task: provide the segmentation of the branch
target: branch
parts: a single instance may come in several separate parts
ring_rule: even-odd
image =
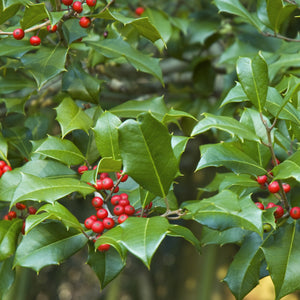
[[[284,40],[290,42],[300,42],[300,39],[297,39],[289,38],[285,36],[279,34],[266,32],[261,32],[262,34],[263,35],[267,37],[272,37]]]
[[[186,215],[186,211],[184,211],[183,209],[179,209],[174,211],[168,210],[163,214],[162,213],[161,217],[166,217],[167,219],[174,220],[180,219],[182,216]]]

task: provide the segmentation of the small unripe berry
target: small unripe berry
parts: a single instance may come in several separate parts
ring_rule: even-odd
[[[30,43],[32,46],[36,46],[40,45],[41,41],[41,39],[37,36],[32,36],[30,39]]]
[[[74,0],[62,0],[62,3],[67,6],[68,6],[72,5],[73,1]]]
[[[88,17],[82,17],[79,21],[79,25],[84,28],[88,28],[89,27],[91,23],[91,19]]]
[[[127,214],[121,214],[118,218],[118,223],[120,224],[124,222],[125,221],[127,221],[125,220],[129,217],[128,216]]]
[[[102,221],[105,228],[106,229],[110,229],[114,227],[115,223],[113,219],[109,217],[107,217],[102,220],[104,221]]]
[[[275,193],[279,192],[280,188],[279,183],[276,181],[271,182],[268,186],[268,188],[271,193]]]
[[[103,223],[100,221],[95,221],[92,225],[91,229],[92,229],[93,232],[98,233],[102,233],[104,230],[105,229]]]
[[[114,214],[118,216],[124,213],[125,209],[124,210],[124,206],[118,205],[117,204],[114,208],[113,213],[114,211]]]
[[[92,7],[96,5],[97,1],[98,0],[86,0],[86,4],[90,7]]]
[[[137,7],[135,11],[136,14],[140,16],[141,15],[143,14],[144,10],[144,8],[142,7]]]
[[[289,211],[291,217],[294,219],[299,219],[300,217],[300,207],[293,207],[292,209],[291,207],[290,213]]]
[[[77,171],[78,171],[79,174],[82,174],[89,169],[88,168],[86,165],[81,165],[83,166],[79,166]]]
[[[104,178],[102,181],[102,183],[103,189],[108,190],[110,190],[112,187],[113,189],[114,183],[112,179],[107,177],[108,178]]]
[[[258,176],[257,179],[256,179],[259,184],[265,184],[267,182],[268,178],[266,175],[261,175],[263,176]]]
[[[83,10],[82,3],[79,1],[75,1],[72,6],[73,10],[77,12],[77,13],[81,13]]]
[[[92,200],[92,205],[96,208],[101,208],[103,204],[103,199],[99,197],[94,197]]]
[[[22,28],[18,28],[13,31],[13,36],[16,40],[20,40],[24,38],[25,35],[24,30],[20,29]]]
[[[108,215],[108,211],[106,209],[102,208],[101,208],[97,211],[97,216],[99,219],[103,219],[107,217]]]
[[[264,205],[262,203],[258,202],[255,203],[255,204],[259,209],[264,210]]]

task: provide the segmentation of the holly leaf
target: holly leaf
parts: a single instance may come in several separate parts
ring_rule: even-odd
[[[3,261],[0,261],[0,279],[1,277],[0,286],[0,298],[3,299],[6,292],[9,290],[13,283],[15,279],[15,269],[13,269],[13,262],[14,258],[12,255],[11,257]]]
[[[143,187],[154,194],[165,198],[175,177],[178,172],[178,163],[171,146],[171,137],[166,127],[149,113],[144,113],[139,116],[137,121],[129,120],[125,121],[119,128],[119,145],[124,167],[123,168],[124,171]]]
[[[69,231],[59,222],[51,221],[53,222],[42,223],[38,226],[34,228],[26,235],[23,238],[17,249],[15,257],[14,266],[21,266],[30,268],[38,272],[44,267],[50,265],[57,265],[64,261],[84,247],[88,241],[85,235],[71,228]]]

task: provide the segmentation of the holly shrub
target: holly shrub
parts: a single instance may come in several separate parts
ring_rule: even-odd
[[[299,42],[296,38],[300,0],[267,0],[257,1],[217,0],[190,7],[193,2],[172,8],[149,1],[138,7],[126,1],[76,1],[62,0],[38,1],[0,1],[0,83],[1,105],[0,168],[0,205],[2,213],[0,224],[0,296],[5,295],[13,283],[17,266],[40,271],[43,267],[61,263],[83,248],[88,246],[87,262],[95,272],[103,288],[117,276],[126,265],[126,257],[130,252],[150,268],[152,257],[166,236],[184,238],[200,252],[205,244],[236,244],[240,247],[231,264],[224,280],[236,298],[241,299],[253,289],[261,278],[270,275],[275,287],[276,300],[300,288],[300,271],[298,267],[300,248],[300,198],[300,157]],[[183,176],[179,167],[184,152],[191,139],[197,139],[201,135],[208,137],[209,142],[200,146],[201,157],[195,172],[212,166],[216,172],[214,179],[205,187],[200,189],[197,198],[178,203],[174,191],[177,179]],[[182,90],[176,79],[163,76],[162,66],[166,67],[171,58],[186,63],[184,68],[193,70],[193,85]],[[130,81],[136,91],[147,82],[152,88],[141,92],[141,96],[130,100],[133,91],[123,85],[121,79]],[[81,207],[90,207],[95,213],[83,216],[65,204],[79,201]],[[190,219],[203,228],[199,239],[187,226]],[[214,83],[223,77],[222,91],[215,90]],[[115,91],[120,100],[107,101]]]

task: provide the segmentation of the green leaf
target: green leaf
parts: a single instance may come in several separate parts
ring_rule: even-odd
[[[69,44],[70,44],[75,41],[76,41],[81,38],[87,36],[87,30],[84,28],[83,28],[80,26],[77,18],[73,18],[66,20],[62,25],[62,30],[65,38],[68,43]]]
[[[70,227],[82,231],[82,227],[81,225],[75,216],[65,207],[59,203],[57,202],[52,203],[54,204],[46,204],[39,208],[40,209],[36,212],[38,213],[43,211],[47,212],[52,215],[51,219],[56,219],[60,221],[66,226],[66,227],[68,231]]]
[[[234,136],[236,135],[242,142],[245,139],[253,141],[259,141],[258,136],[247,126],[242,123],[231,117],[222,116],[218,116],[207,113],[203,113],[204,117],[194,128],[190,136],[194,136],[207,131],[212,128],[216,128],[220,130],[223,130]]]
[[[249,156],[240,150],[239,149],[237,144],[233,143],[222,143],[218,144],[206,145],[200,146],[201,158],[198,164],[196,169],[197,171],[204,168],[211,166],[219,167],[224,166],[232,171],[237,174],[250,174],[256,176],[261,175],[266,173],[266,170],[257,163]]]
[[[178,124],[177,120],[183,118],[187,118],[191,119],[195,121],[197,121],[197,119],[195,117],[188,113],[183,111],[176,110],[172,108],[164,115],[162,122],[167,125],[168,124],[174,122],[172,123]]]
[[[296,5],[290,4],[283,4],[282,0],[267,0],[267,8],[268,18],[271,26],[273,30],[277,33],[278,33],[280,29],[282,24],[287,20],[292,12],[296,9]]]
[[[166,127],[156,119],[149,113],[144,113],[139,116],[137,121],[129,120],[125,121],[119,128],[119,139],[121,156],[123,161],[124,171],[143,187],[154,194],[164,198],[167,194],[174,178],[178,172],[178,163],[171,146],[171,137]]]
[[[213,229],[224,230],[234,227],[238,227],[256,232],[261,236],[263,231],[262,218],[262,211],[256,207],[250,196],[245,197],[238,199],[237,195],[228,190],[224,190],[212,197],[199,201],[189,201],[182,204],[181,207],[186,209],[190,212],[183,218],[188,219],[192,219]]]
[[[77,252],[85,246],[88,240],[84,235],[76,230],[70,229],[68,232],[65,227],[59,222],[49,222],[47,223],[43,223],[33,229],[26,235],[23,238],[17,249],[15,259],[14,266],[20,266],[27,267],[39,272],[41,268],[50,265],[59,264]]]
[[[20,7],[20,5],[19,4],[8,6],[10,7],[5,7],[1,2],[0,7],[0,24],[2,24],[4,23],[15,15],[18,11]],[[3,41],[4,40],[1,40],[1,44]],[[5,9],[2,11],[3,7]],[[1,10],[1,5],[2,7],[2,9]]]
[[[11,201],[11,207],[18,202],[29,200],[38,201],[44,201],[52,203],[56,200],[61,198],[75,191],[79,192],[85,196],[86,195],[94,192],[94,188],[80,181],[75,179],[61,178],[53,179],[45,178],[41,178],[28,174],[21,173],[16,179],[15,174],[11,170],[10,175],[4,174],[0,182],[0,201]]]
[[[67,72],[63,73],[62,82],[62,91],[66,91],[74,99],[79,99],[83,101],[90,102],[98,104],[99,100],[100,87],[101,81],[87,73],[77,64],[73,64],[69,67]]]
[[[156,97],[141,101],[139,100],[130,100],[123,103],[110,109],[110,112],[117,115],[118,117],[125,118],[135,118],[140,114],[144,112],[151,112],[153,116],[155,116],[158,120],[162,121],[165,115],[168,111],[163,99],[163,96],[159,97]]]
[[[38,226],[38,225],[46,220],[51,218],[51,216],[53,220],[56,217],[51,215],[53,214],[46,212],[38,214],[30,215],[26,218],[25,229],[25,234],[29,234],[27,233],[32,230],[34,227]]]
[[[36,81],[39,89],[48,81],[62,72],[65,71],[65,66],[66,58],[68,50],[67,48],[62,48],[58,46],[50,49],[43,46],[37,52],[25,54],[21,59],[21,60],[24,65],[25,69],[32,74]]]
[[[22,98],[8,98],[0,99],[1,102],[1,100],[6,103],[5,104],[7,111],[7,113],[11,113],[14,112],[24,114],[24,108],[25,104],[29,98],[30,97],[24,97]]]
[[[101,115],[96,124],[93,130],[95,134],[95,139],[97,147],[99,152],[102,157],[111,157],[115,160],[120,159],[120,154],[118,140],[118,127],[122,123],[119,118],[107,111]]]
[[[27,5],[25,8],[24,15],[22,19],[20,21],[21,26],[24,30],[29,28],[48,18],[49,16],[46,8],[45,3],[41,3],[37,4]]]
[[[225,12],[239,16],[246,22],[251,24],[255,27],[260,31],[261,26],[261,22],[259,21],[257,17],[249,13],[241,3],[237,0],[215,0],[214,2],[219,9],[221,11]]]
[[[280,299],[284,296],[300,289],[300,271],[294,266],[297,266],[299,262],[300,240],[300,235],[299,226],[295,220],[291,223],[287,222],[276,230],[265,242],[262,247],[267,263],[269,272],[275,287],[276,299]]]
[[[201,250],[200,242],[199,241],[191,231],[186,227],[178,225],[169,225],[168,231],[167,234],[169,236],[177,237],[181,237],[188,241],[196,248],[199,253]]]
[[[129,217],[125,222],[120,225],[123,229],[122,236],[122,244],[133,254],[137,257],[150,269],[151,260],[155,252],[167,233],[169,225],[168,221],[164,218],[160,217],[145,218],[141,218]]]
[[[118,252],[114,249],[110,249],[104,252],[96,251],[94,245],[89,245],[89,251],[87,263],[91,266],[98,278],[102,289],[109,283],[122,271],[125,266],[125,262],[121,258]]]
[[[80,151],[71,141],[52,136],[48,136],[48,137],[33,153],[38,153],[54,159],[59,161],[68,165],[75,165],[83,163],[85,160],[85,158]]]
[[[179,160],[178,161],[180,160],[181,156],[185,150],[186,148],[186,146],[190,138],[188,137],[172,135],[171,142],[171,143],[175,157]]]
[[[123,40],[121,39],[107,39],[99,42],[86,42],[88,45],[93,47],[97,51],[98,51],[103,55],[110,58],[118,58],[122,57],[126,58],[128,62],[134,66],[136,70],[148,73],[159,79],[163,85],[162,71],[159,65],[159,60],[155,58],[150,57],[137,50]]]
[[[238,252],[235,256],[233,261],[230,266],[227,274],[224,280],[227,284],[237,300],[241,300],[259,283],[260,269],[261,262],[264,256],[261,250],[262,238],[254,233],[246,237],[242,246]]]
[[[23,222],[19,219],[15,219],[10,221],[1,220],[0,223],[0,261],[2,261],[13,255],[16,249],[17,243],[18,238],[21,231]]]
[[[0,279],[1,277],[0,286],[0,297],[1,299],[5,299],[5,293],[9,290],[13,283],[15,279],[15,271],[13,268],[13,262],[14,258],[12,255],[11,257],[1,262],[0,263]]]
[[[268,68],[266,63],[262,56],[258,53],[253,59],[245,57],[239,58],[237,62],[237,74],[240,82],[245,93],[253,104],[260,112],[263,110],[267,95],[269,79],[268,78]]]
[[[154,42],[162,38],[159,31],[157,29],[150,21],[149,18],[132,18],[126,17],[119,13],[115,11],[111,12],[107,9],[97,14],[91,16],[94,17],[109,20],[119,21],[121,23],[126,26],[130,25],[134,27],[139,33],[140,34],[151,41]]]
[[[295,178],[299,183],[300,181],[300,150],[298,150],[286,160],[281,163],[272,170],[273,173],[274,171],[275,179],[286,179],[291,177]]]
[[[65,98],[56,109],[57,113],[57,118],[56,118],[60,125],[62,133],[62,138],[68,134],[70,132],[76,129],[81,129],[88,133],[88,131],[92,125],[93,122],[91,118],[80,108],[79,108],[73,100],[69,98]]]
[[[8,146],[6,141],[2,134],[0,132],[0,157],[1,159],[6,161],[7,163],[7,158]]]
[[[32,46],[25,40],[17,40],[9,38],[5,39],[2,39],[0,45],[0,55],[4,57],[5,56],[16,58],[20,58],[21,57],[26,53],[31,50],[32,50]]]

